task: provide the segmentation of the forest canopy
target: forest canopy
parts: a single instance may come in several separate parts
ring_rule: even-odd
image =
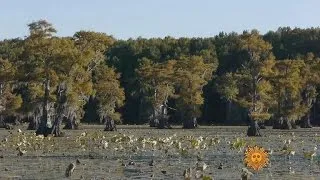
[[[23,39],[17,38],[0,41],[0,124],[25,122],[29,122],[29,129],[35,129],[40,134],[51,134],[60,135],[62,123],[68,129],[77,128],[81,122],[90,123],[104,123],[111,120],[116,123],[137,124],[148,124],[161,128],[170,128],[170,124],[183,124],[183,128],[195,128],[198,124],[249,125],[248,135],[258,136],[261,125],[271,125],[275,128],[290,129],[299,125],[306,128],[319,123],[319,100],[318,95],[320,79],[320,28],[302,28],[279,27],[277,31],[270,31],[264,35],[255,30],[240,33],[220,33],[214,37],[200,38],[143,38],[119,40],[105,33],[79,30],[71,37],[59,37],[55,35],[57,31],[52,24],[44,20],[29,23],[29,35]]]

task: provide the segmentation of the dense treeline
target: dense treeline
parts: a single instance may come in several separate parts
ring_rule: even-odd
[[[124,92],[118,80],[120,75],[112,68],[107,66],[105,60],[105,51],[115,42],[114,38],[103,33],[80,31],[75,33],[73,37],[54,37],[56,31],[52,25],[44,20],[42,20],[29,24],[30,35],[23,40],[19,39],[7,40],[1,42],[0,51],[1,67],[0,84],[1,106],[0,117],[2,122],[7,119],[12,118],[16,121],[24,120],[29,121],[29,129],[35,129],[37,133],[46,135],[51,133],[57,136],[61,136],[61,123],[66,120],[66,124],[65,128],[71,129],[75,128],[79,125],[79,121],[84,117],[85,111],[84,106],[88,103],[90,99],[95,99],[97,107],[95,110],[100,119],[109,120],[120,120],[120,114],[114,110],[122,105],[124,101]]]
[[[66,129],[76,128],[81,121],[91,123],[107,123],[106,130],[114,130],[114,121],[132,124],[141,124],[148,123],[152,126],[160,128],[170,128],[170,124],[183,124],[183,128],[196,128],[199,121],[204,124],[249,124],[248,135],[260,135],[259,129],[264,124],[273,125],[274,128],[289,129],[297,126],[311,127],[317,123],[319,109],[317,96],[319,87],[320,59],[320,29],[316,28],[304,29],[284,27],[261,36],[258,31],[245,31],[241,34],[233,33],[222,33],[212,38],[176,38],[168,37],[162,38],[118,40],[103,33],[84,31],[77,32],[71,37],[54,37],[56,31],[50,23],[42,20],[29,24],[30,35],[24,39],[13,39],[0,41],[0,122],[14,122],[29,121],[29,129],[37,129],[37,134],[47,134],[52,133],[58,136],[61,132],[60,127],[64,121]]]

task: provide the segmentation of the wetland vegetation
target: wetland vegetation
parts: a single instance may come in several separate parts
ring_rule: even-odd
[[[242,168],[246,168],[244,161],[244,151],[247,146],[257,145],[265,148],[269,153],[270,165],[257,172],[249,168],[247,169],[253,173],[252,179],[317,179],[320,175],[320,159],[319,152],[312,159],[309,155],[320,142],[319,128],[284,131],[269,128],[261,130],[265,135],[261,137],[248,137],[245,132],[245,127],[232,126],[228,127],[222,126],[203,126],[193,130],[185,130],[178,126],[173,126],[173,129],[152,129],[147,126],[119,126],[116,132],[103,132],[103,126],[83,126],[81,130],[67,131],[64,137],[36,136],[34,131],[0,130],[1,146],[0,157],[0,178],[18,177],[18,179],[64,179],[66,169],[71,162],[76,166],[71,176],[71,179],[184,179],[184,171],[191,167],[192,179],[198,176],[200,180],[204,177],[216,179],[241,179]],[[20,149],[24,151],[24,155],[18,155]]]
[[[28,24],[29,34],[26,38],[7,39],[0,42],[0,178],[15,177],[25,179],[35,178],[42,179],[60,179],[66,176],[81,179],[103,178],[118,179],[136,178],[167,179],[195,178],[202,179],[237,179],[244,173],[250,174],[243,163],[243,152],[249,146],[260,145],[268,151],[271,163],[261,171],[252,173],[252,179],[303,178],[307,179],[319,177],[319,128],[314,126],[319,125],[320,45],[320,28],[299,29],[301,28],[280,27],[277,31],[271,31],[263,35],[256,30],[240,33],[221,33],[213,37],[203,38],[143,38],[119,40],[105,33],[80,30],[71,37],[55,37],[56,30],[53,25],[43,19]]]

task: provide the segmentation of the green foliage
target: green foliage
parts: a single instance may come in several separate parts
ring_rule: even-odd
[[[17,66],[16,68],[9,60],[0,58],[0,82],[9,82],[14,80],[14,77],[17,70]]]
[[[240,40],[238,48],[242,53],[245,60],[244,64],[236,72],[232,73],[227,73],[221,77],[220,82],[217,89],[225,99],[230,100],[237,102],[240,106],[245,108],[248,110],[248,114],[251,120],[266,120],[270,119],[271,115],[270,109],[274,103],[274,99],[272,97],[272,87],[268,79],[272,72],[272,68],[274,64],[274,58],[271,52],[271,45],[263,40],[256,30],[251,32],[252,33],[245,32],[240,36]]]
[[[230,144],[230,148],[236,150],[240,151],[239,152],[243,150],[243,149],[247,144],[245,139],[236,138],[236,140]]]
[[[275,66],[276,72],[272,81],[274,89],[274,95],[277,100],[277,117],[283,117],[289,120],[297,120],[306,113],[307,109],[301,102],[302,101],[301,97],[302,87],[303,80],[301,75],[302,71],[306,64],[301,60],[283,60],[277,62]]]
[[[74,34],[73,38],[72,38],[77,48],[81,53],[82,63],[85,63],[85,66],[87,71],[91,71],[105,60],[105,55],[104,55],[108,48],[109,48],[113,45],[115,41],[113,37],[108,35],[104,33],[88,31],[79,31]]]
[[[204,122],[225,120],[229,113],[240,114],[235,119],[244,119],[241,114],[247,113],[252,120],[264,121],[273,118],[284,117],[289,120],[299,120],[303,117],[310,115],[311,109],[316,104],[320,79],[319,73],[320,63],[319,28],[310,28],[306,29],[282,27],[275,32],[271,31],[264,35],[260,35],[258,31],[246,31],[241,34],[233,33],[222,33],[212,38],[177,38],[169,37],[161,38],[117,40],[104,33],[89,31],[78,31],[71,37],[55,37],[56,29],[48,21],[40,20],[28,24],[30,35],[24,39],[12,39],[0,41],[0,81],[2,85],[1,106],[6,106],[7,112],[2,114],[32,114],[35,109],[43,105],[44,101],[65,107],[65,111],[76,113],[78,121],[83,117],[84,107],[90,97],[97,98],[100,116],[108,116],[116,120],[124,119],[128,123],[143,123],[150,114],[150,110],[166,102],[178,112],[170,111],[174,121],[178,123],[177,116],[186,119],[193,117],[202,117]],[[64,87],[64,92],[58,96],[57,91],[60,87]],[[66,97],[64,104],[60,101],[62,97]],[[122,114],[116,112],[120,107]]]
[[[96,91],[96,98],[98,99],[99,103],[99,107],[98,111],[101,118],[107,116],[114,120],[119,121],[121,116],[117,111],[116,113],[116,108],[120,108],[124,103],[125,97],[124,93],[124,89],[120,87],[120,83],[118,79],[120,78],[120,74],[115,72],[115,70],[106,66],[101,64],[95,71],[94,82],[94,88]]]
[[[203,87],[210,81],[215,70],[215,66],[214,63],[205,63],[202,57],[198,56],[191,56],[190,58],[184,57],[177,61],[176,69],[175,74],[176,87],[178,92],[179,97],[177,101],[178,107],[180,111],[186,114],[186,118],[197,117],[201,116],[200,106],[204,104],[203,91]]]
[[[7,148],[18,149],[23,150],[30,154],[35,152],[38,153],[40,152],[44,154],[45,153],[50,153],[55,151],[59,146],[57,141],[50,137],[38,136],[35,135],[35,133],[17,132],[19,133],[13,133],[10,137],[8,141],[2,145],[3,147]]]
[[[264,39],[272,44],[273,48],[272,50],[277,59],[295,59],[301,55],[305,55],[311,52],[317,57],[319,57],[320,48],[319,43],[320,28],[308,28],[304,29],[298,28],[283,27],[279,27],[277,31],[270,31],[264,35]]]
[[[14,82],[16,78],[17,67],[13,64],[7,60],[2,60],[4,59],[0,58],[0,115],[6,114],[7,115],[11,115],[20,107],[22,103],[22,99],[20,95],[18,95],[13,92]]]
[[[30,32],[30,36],[34,37],[35,38],[45,38],[50,37],[55,33],[57,32],[55,28],[53,27],[51,23],[50,23],[45,20],[37,20],[39,21],[35,21],[29,24],[28,25]]]
[[[223,75],[218,79],[217,88],[216,86],[218,93],[220,93],[227,101],[231,101],[236,98],[239,92],[239,90],[237,86],[237,83],[232,73],[227,73]]]
[[[202,180],[213,180],[213,178],[209,176],[204,175],[202,178]]]
[[[33,83],[35,85],[32,87],[38,87],[42,86],[44,81],[48,81],[51,87],[57,86],[59,79],[61,68],[69,68],[65,66],[58,66],[59,63],[63,64],[62,59],[58,58],[61,50],[64,50],[62,40],[51,36],[56,32],[50,23],[40,20],[40,21],[29,24],[30,31],[30,35],[24,42],[24,50],[22,54],[22,68],[20,72],[23,74],[21,81]],[[54,88],[49,89],[50,92],[47,98],[54,99],[54,96],[51,94],[54,92]],[[37,92],[42,93],[38,90]]]
[[[146,101],[152,104],[153,108],[155,108],[166,102],[170,98],[176,98],[175,94],[174,83],[175,85],[174,77],[174,73],[176,61],[168,61],[164,63],[154,63],[148,59],[145,58],[141,60],[141,66],[136,71],[138,75],[142,93],[146,97]]]
[[[125,88],[126,102],[124,109],[124,118],[130,122],[138,121],[143,122],[149,115],[151,104],[159,104],[167,97],[173,99],[177,99],[176,87],[179,83],[177,78],[168,80],[175,75],[170,75],[173,69],[178,67],[180,62],[192,56],[200,56],[206,64],[213,63],[213,69],[216,69],[218,65],[214,42],[214,38],[181,38],[177,39],[170,37],[165,37],[164,39],[156,38],[149,39],[139,38],[135,40],[130,39],[126,41],[117,41],[111,49],[107,52],[108,64],[110,64],[116,68],[118,72],[121,72],[121,85]],[[152,83],[150,77],[157,76],[157,82]],[[157,87],[158,91],[157,98],[154,98],[154,91]],[[156,86],[152,85],[155,83],[159,84]],[[153,71],[154,67],[158,71]],[[178,63],[175,62],[180,60],[182,60]],[[174,62],[176,65],[172,66]]]

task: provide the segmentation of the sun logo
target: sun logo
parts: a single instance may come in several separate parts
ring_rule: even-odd
[[[253,147],[248,147],[245,152],[245,157],[244,161],[247,167],[250,167],[256,171],[257,171],[266,166],[269,162],[268,153],[261,147],[255,146]]]

